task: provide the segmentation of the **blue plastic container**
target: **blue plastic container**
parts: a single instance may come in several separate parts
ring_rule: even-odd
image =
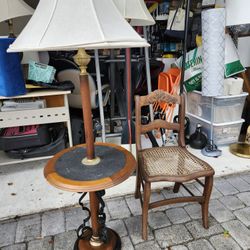
[[[26,91],[24,79],[20,61],[20,54],[18,53],[7,53],[7,50],[10,44],[14,42],[14,38],[0,38],[0,96],[11,97],[11,96],[22,95],[26,93]]]

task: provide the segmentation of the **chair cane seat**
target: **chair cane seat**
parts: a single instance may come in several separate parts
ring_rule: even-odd
[[[144,149],[139,152],[139,162],[140,166],[143,170],[144,176],[152,181],[155,176],[159,182],[159,178],[163,180],[176,181],[186,181],[196,178],[210,175],[214,173],[214,171],[210,165],[195,156],[188,151],[184,148],[177,146],[168,146],[166,147],[156,147],[148,149]]]

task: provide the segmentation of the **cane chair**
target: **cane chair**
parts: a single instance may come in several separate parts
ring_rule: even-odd
[[[187,202],[196,202],[201,203],[203,226],[208,229],[208,206],[213,184],[214,169],[208,164],[195,156],[188,151],[185,146],[184,130],[185,110],[185,100],[184,95],[171,95],[164,91],[160,90],[155,90],[155,91],[146,96],[135,96],[136,106],[136,145],[138,162],[136,184],[135,198],[140,198],[142,207],[142,237],[145,241],[147,238],[147,228],[148,210],[157,207],[176,203]],[[179,105],[178,123],[173,123],[159,119],[152,121],[145,125],[141,124],[141,108],[157,102],[165,102],[171,105]],[[149,131],[151,131],[160,128],[177,131],[178,135],[178,146],[173,146],[157,147],[142,149],[141,146],[141,136]],[[173,190],[174,194],[178,192],[181,185],[185,188],[191,196],[179,197],[168,199],[150,203],[151,187],[151,182],[158,182],[161,181],[175,182]],[[195,180],[205,188],[201,196],[195,196],[183,183],[191,181]],[[197,178],[204,177],[206,178],[204,183]],[[140,191],[142,187],[143,193]]]

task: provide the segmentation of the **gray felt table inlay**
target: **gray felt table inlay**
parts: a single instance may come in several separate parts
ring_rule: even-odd
[[[82,159],[86,157],[86,147],[79,147],[69,151],[60,157],[56,162],[55,166],[55,170],[57,174],[67,179],[78,181],[87,181],[96,180],[111,176],[119,171],[125,166],[126,160],[124,153],[112,147],[106,146],[101,146],[97,145],[99,146],[95,146],[95,155],[101,158],[101,162],[94,166],[88,166],[81,163]]]

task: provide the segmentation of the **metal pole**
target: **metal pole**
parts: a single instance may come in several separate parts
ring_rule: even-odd
[[[106,141],[105,128],[105,122],[104,113],[103,104],[102,91],[101,76],[100,71],[99,56],[97,48],[95,51],[95,62],[96,72],[97,82],[98,96],[99,106],[100,120],[102,128],[102,142],[104,142]]]
[[[115,93],[116,75],[116,66],[114,62],[110,62],[110,80],[111,90],[110,107],[110,132],[113,133],[114,133],[114,123],[112,119],[114,118],[115,114]],[[110,52],[110,57],[111,61],[115,59],[115,53],[114,49],[111,49]]]
[[[151,80],[150,67],[149,52],[149,48],[147,47],[144,48],[145,52],[145,56],[146,70],[147,84],[148,94],[152,92],[152,85]],[[154,119],[153,107],[154,106],[150,105],[150,120],[153,121]],[[144,39],[147,40],[147,31],[145,26],[143,27]]]
[[[127,122],[128,126],[129,140],[129,144],[131,148],[132,142],[132,111],[131,101],[132,97],[131,95],[132,91],[131,80],[131,52],[130,48],[126,48],[125,51],[126,70],[126,85],[127,89],[126,93],[127,97],[127,117],[128,121]]]

